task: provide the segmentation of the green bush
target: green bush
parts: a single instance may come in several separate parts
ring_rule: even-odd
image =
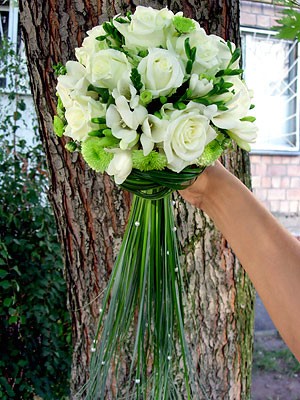
[[[71,333],[70,320],[66,305],[66,288],[63,276],[63,268],[53,215],[46,196],[47,188],[47,176],[44,157],[40,143],[29,147],[24,139],[18,137],[18,129],[25,121],[26,103],[18,92],[10,89],[6,102],[6,107],[1,107],[0,114],[0,324],[0,399],[33,399],[35,394],[46,400],[62,399],[68,396],[71,352]],[[10,49],[10,63],[13,57]],[[14,71],[14,77],[18,72]]]

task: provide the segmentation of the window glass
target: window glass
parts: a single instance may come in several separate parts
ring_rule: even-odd
[[[253,29],[242,29],[244,74],[245,80],[249,88],[253,90],[254,95],[253,100],[255,107],[253,111],[257,119],[257,124],[259,129],[259,133],[257,143],[252,146],[253,150],[264,151],[298,151],[299,147],[298,84],[297,80],[298,74],[298,43],[276,39],[273,32],[255,30]]]

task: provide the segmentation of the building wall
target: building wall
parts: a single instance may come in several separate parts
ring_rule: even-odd
[[[251,155],[251,166],[253,190],[258,199],[264,203],[271,212],[285,214],[300,215],[300,156],[258,155]]]
[[[254,194],[261,200],[270,211],[276,214],[300,216],[300,154],[282,155],[274,153],[274,154],[250,154],[252,177],[252,181]],[[241,1],[241,26],[264,29],[268,29],[276,24],[276,19],[280,18],[280,12],[281,8],[275,6],[269,2],[247,1]]]

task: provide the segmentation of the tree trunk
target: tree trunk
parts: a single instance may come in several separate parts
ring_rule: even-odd
[[[102,294],[110,274],[120,244],[130,205],[130,195],[118,189],[107,175],[96,174],[89,170],[79,155],[65,151],[63,138],[58,139],[52,132],[52,119],[56,109],[55,78],[52,67],[56,63],[74,59],[74,48],[80,46],[86,31],[117,13],[132,9],[141,3],[122,0],[109,1],[91,0],[31,0],[19,0],[20,14],[24,40],[26,47],[31,84],[50,173],[50,198],[54,209],[65,262],[65,272],[68,289],[69,307],[72,315],[73,337],[73,357],[71,383],[71,392],[75,393],[87,380],[91,346],[97,323]],[[207,217],[178,198],[175,210],[184,257],[187,267],[186,329],[194,360],[209,399],[247,399],[250,395],[253,325],[253,288],[227,243],[221,236]],[[214,33],[239,44],[239,10],[237,0],[220,1],[210,0],[174,0],[170,1],[147,1],[145,5],[160,8],[166,5],[174,12],[183,11],[185,16],[197,19],[208,33]],[[224,157],[226,166],[244,182],[249,183],[249,163],[247,155],[238,150]]]

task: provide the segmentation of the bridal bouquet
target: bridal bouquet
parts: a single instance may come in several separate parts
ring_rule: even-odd
[[[241,77],[242,71],[239,67],[240,52],[233,44],[213,35],[207,35],[197,22],[165,8],[160,10],[138,6],[134,14],[119,15],[89,31],[80,48],[75,51],[77,61],[68,61],[65,66],[56,66],[58,77],[57,91],[58,99],[57,114],[54,118],[54,129],[57,135],[70,138],[66,146],[69,151],[79,151],[89,167],[98,172],[113,176],[116,184],[134,193],[131,212],[122,245],[105,294],[98,330],[91,345],[92,357],[90,379],[80,395],[92,400],[105,398],[107,379],[112,369],[117,377],[114,386],[116,396],[159,399],[192,397],[197,390],[197,380],[194,374],[184,333],[184,321],[182,300],[183,286],[171,199],[172,191],[184,188],[207,166],[213,163],[234,141],[245,150],[249,150],[256,137],[255,119],[247,113],[252,107],[250,94]]]

